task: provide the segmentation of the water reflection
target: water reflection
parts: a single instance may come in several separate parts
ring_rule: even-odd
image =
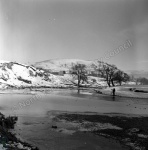
[[[77,94],[80,94],[80,89],[78,89],[77,92]]]
[[[115,96],[112,96],[112,100],[115,101],[116,100]]]

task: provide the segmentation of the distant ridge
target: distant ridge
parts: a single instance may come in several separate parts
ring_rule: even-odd
[[[130,75],[133,75],[135,78],[144,77],[148,79],[148,71],[142,70],[127,70],[129,71],[125,71]]]
[[[73,65],[78,63],[86,65],[87,70],[92,70],[93,72],[95,68],[93,67],[97,67],[99,65],[97,60],[90,60],[74,59],[50,59],[52,60],[47,60],[39,62],[37,62],[34,64],[33,64],[36,68],[40,68],[49,70],[56,71],[69,70],[72,66]]]

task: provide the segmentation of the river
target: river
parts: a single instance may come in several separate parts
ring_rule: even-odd
[[[83,133],[79,132],[74,134],[65,133],[65,134],[57,132],[50,127],[54,124],[51,120],[49,111],[56,111],[79,112],[85,112],[108,113],[118,113],[140,115],[138,114],[144,115],[148,114],[148,104],[146,100],[133,99],[121,98],[117,97],[113,98],[109,96],[105,96],[91,93],[92,92],[84,91],[78,92],[74,90],[56,90],[54,91],[42,92],[40,91],[32,92],[32,94],[20,93],[15,94],[15,92],[11,93],[0,94],[0,110],[3,114],[8,115],[18,115],[18,121],[15,127],[15,132],[19,138],[39,147],[42,150],[69,150],[73,149],[81,150],[79,149],[91,150],[95,149],[100,150],[115,150],[124,149],[118,142],[98,136],[93,135],[89,133]],[[61,123],[57,125],[62,127]]]

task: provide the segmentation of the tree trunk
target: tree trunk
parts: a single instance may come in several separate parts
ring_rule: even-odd
[[[111,87],[110,82],[111,81],[107,81],[108,86]]]
[[[80,86],[80,75],[78,75],[78,89]]]
[[[121,87],[122,81],[119,82],[119,83]]]
[[[113,80],[111,80],[112,86],[115,86]]]
[[[109,87],[111,87],[110,82],[109,78],[108,80],[108,75],[106,79],[106,80]]]

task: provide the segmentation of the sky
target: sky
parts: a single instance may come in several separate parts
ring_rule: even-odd
[[[148,70],[148,0],[0,0],[0,60],[16,61],[22,63],[32,63],[52,59],[78,59],[93,60],[103,58],[103,61],[112,64],[114,64],[122,70]],[[122,51],[107,59],[106,60],[105,56],[125,44],[128,39],[133,44],[128,48]]]

